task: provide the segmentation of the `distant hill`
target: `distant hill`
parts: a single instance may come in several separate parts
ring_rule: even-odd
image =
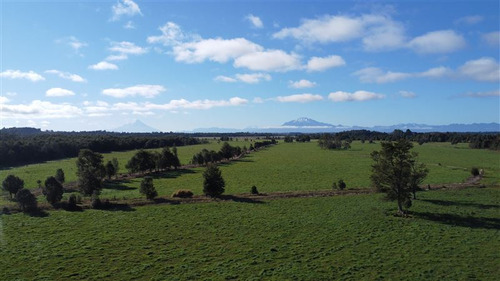
[[[331,124],[319,122],[315,120],[306,117],[302,117],[297,119],[283,123],[282,126],[286,126],[305,127],[335,127]]]
[[[43,132],[39,129],[38,128],[24,127],[16,128],[18,127],[13,127],[11,128],[6,128],[0,129],[0,134],[10,134],[22,136],[27,136],[40,134]]]
[[[116,132],[137,133],[146,133],[157,132],[161,132],[161,131],[146,124],[139,120],[136,120],[132,123],[126,124],[117,128],[110,130]]]

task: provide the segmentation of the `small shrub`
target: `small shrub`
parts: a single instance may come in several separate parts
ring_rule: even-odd
[[[341,191],[342,190],[346,188],[346,183],[341,179],[339,179],[338,183],[338,187]]]
[[[251,194],[258,195],[259,193],[257,188],[254,184],[251,188]]]
[[[185,198],[189,198],[193,197],[194,194],[193,193],[191,190],[187,190],[182,189],[175,191],[172,195],[172,197]]]
[[[68,207],[70,209],[75,209],[77,204],[77,196],[74,195],[76,194],[71,194],[68,199],[68,203],[67,201]]]
[[[480,173],[478,168],[477,167],[473,167],[471,170],[471,174],[476,177],[477,175],[478,177]]]
[[[19,207],[21,208],[23,212],[28,212],[35,211],[37,208],[37,200],[35,196],[30,192],[30,190],[24,188],[19,190],[16,194],[15,198],[18,203]]]
[[[140,185],[140,193],[144,195],[145,195],[148,200],[153,200],[158,194],[153,184],[153,179],[150,177],[144,177]]]

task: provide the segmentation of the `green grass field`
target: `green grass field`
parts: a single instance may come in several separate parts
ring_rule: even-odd
[[[82,212],[52,211],[45,217],[30,217],[21,213],[0,216],[0,280],[190,280],[194,279],[211,280],[409,280],[496,280],[500,274],[499,260],[500,236],[500,188],[471,189],[420,192],[409,218],[395,217],[396,203],[381,200],[380,194],[316,198],[289,199],[248,203],[229,202],[171,205],[153,205],[120,211],[86,210]]]
[[[320,149],[315,141],[310,143],[282,143],[251,154],[237,161],[221,165],[222,174],[226,182],[226,194],[233,194],[249,192],[252,185],[256,185],[260,192],[330,189],[333,182],[342,179],[347,183],[347,187],[370,187],[369,175],[372,162],[370,155],[372,151],[380,149],[380,144],[353,142],[351,150],[340,151]],[[470,176],[470,169],[474,166],[485,169],[486,175],[482,183],[497,186],[500,182],[500,153],[496,151],[469,149],[466,144],[452,145],[448,143],[429,143],[421,146],[416,145],[414,149],[420,155],[419,159],[428,165],[430,172],[424,183],[436,184],[462,182]],[[190,189],[196,194],[202,194],[202,180],[203,167],[169,172],[155,177],[154,184],[160,196],[168,196],[178,189]],[[45,179],[47,175],[53,175],[59,166],[65,170],[67,181],[75,181],[75,159],[68,159],[10,169],[0,171],[0,178],[4,178],[7,174],[12,173],[24,179],[28,187],[36,187],[36,179]],[[101,198],[134,198],[141,197],[138,190],[141,179],[134,179],[106,185]],[[192,156],[203,148],[218,150],[221,145],[214,142],[209,144],[181,147],[177,149],[182,164],[188,163]],[[126,161],[136,152],[129,151],[104,154],[105,161],[115,157],[119,160],[123,172]],[[236,146],[249,146],[249,142],[235,141],[230,144]],[[4,199],[0,203],[7,204]]]

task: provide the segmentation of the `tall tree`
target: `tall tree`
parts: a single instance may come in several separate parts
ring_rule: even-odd
[[[119,163],[117,159],[118,158],[114,158],[111,160],[115,170],[115,175],[118,175],[119,170],[120,166],[119,168]]]
[[[103,158],[100,153],[96,153],[91,150],[87,149],[81,149],[78,158],[76,162],[77,166],[78,185],[82,194],[90,196],[96,190],[101,190],[102,186],[101,181],[105,173],[105,169],[103,165]]]
[[[153,155],[149,152],[141,149],[130,159],[126,166],[127,169],[131,172],[146,172],[147,170],[152,171],[155,167],[155,163]]]
[[[106,165],[105,164],[105,168],[106,176],[108,177],[108,181],[113,176],[116,174],[115,166],[113,165],[112,161],[108,161]]]
[[[24,181],[18,177],[13,175],[8,175],[4,180],[2,183],[2,187],[5,191],[9,192],[10,197],[12,200],[12,196],[16,194],[20,189],[24,188]]]
[[[56,173],[55,178],[59,183],[63,184],[65,181],[65,176],[64,171],[60,168],[58,169],[57,169]]]
[[[27,212],[35,210],[37,207],[37,201],[35,196],[28,189],[22,188],[17,192],[15,197],[17,202],[19,206],[23,212]]]
[[[55,177],[51,176],[45,180],[43,191],[43,192],[48,202],[53,205],[61,201],[61,200],[63,196],[63,187],[60,182]]]
[[[203,174],[204,179],[203,186],[203,190],[204,194],[213,197],[220,196],[225,191],[224,186],[225,188],[225,182],[222,177],[221,172],[217,166],[213,164],[209,164]]]
[[[371,152],[371,156],[375,163],[372,166],[371,181],[378,190],[386,193],[388,199],[397,201],[398,205],[398,212],[404,215],[404,208],[411,208],[411,193],[415,186],[422,182],[427,174],[427,170],[423,164],[418,164],[416,159],[418,154],[410,151],[413,147],[412,143],[404,139],[394,142],[381,142],[382,150]]]
[[[141,182],[140,189],[140,193],[145,195],[148,200],[153,200],[158,194],[153,184],[153,180],[152,178],[147,176],[146,178],[145,176]]]

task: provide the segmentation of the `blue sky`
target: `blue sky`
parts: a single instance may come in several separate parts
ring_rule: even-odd
[[[1,127],[30,126],[50,130],[109,130],[138,119],[162,131],[179,131],[210,127],[237,128],[278,126],[284,122],[304,116],[332,124],[368,126],[404,123],[424,123],[434,125],[455,123],[500,122],[499,58],[499,5],[497,1],[408,1],[392,2],[370,1],[134,1],[2,1],[1,5]]]

